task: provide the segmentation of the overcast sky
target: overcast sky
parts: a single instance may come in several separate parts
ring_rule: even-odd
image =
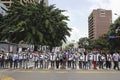
[[[67,10],[64,14],[68,16],[69,16],[70,21],[68,22],[68,26],[72,28],[73,29],[71,33],[71,37],[67,39],[70,41],[73,40],[77,41],[80,39],[78,38],[84,37],[88,37],[88,17],[90,13],[91,13],[93,9],[101,8],[103,9],[112,10],[113,17],[113,21],[119,16],[114,15],[114,13],[118,13],[116,14],[120,15],[120,0],[49,0],[49,5],[51,4],[55,4],[56,7],[61,9],[63,10]]]

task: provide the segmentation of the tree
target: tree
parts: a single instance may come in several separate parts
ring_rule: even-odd
[[[89,46],[92,48],[90,49],[94,49],[103,50],[109,49],[109,45],[108,38],[107,36],[106,38],[107,34],[104,34],[104,35],[100,37],[96,40],[92,40]]]
[[[71,51],[74,47],[74,43],[69,43],[69,44],[65,46],[64,50],[66,50],[71,49]]]
[[[90,39],[86,37],[82,38],[80,38],[78,44],[80,49],[81,48],[89,49],[90,41]]]
[[[62,41],[66,42],[66,36],[70,36],[69,30],[70,31],[72,30],[68,27],[66,22],[64,21],[68,20],[68,16],[63,15],[62,12],[64,12],[64,10],[61,10],[57,8],[56,9],[54,5],[46,6],[44,4],[44,0],[42,0],[40,4],[38,3],[34,4],[30,3],[26,3],[25,5],[19,3],[19,1],[14,0],[13,4],[12,5],[8,11],[8,15],[5,16],[3,21],[0,27],[1,34],[0,39],[3,40],[7,39],[8,41],[19,44],[21,42],[28,44],[34,44],[35,46],[42,45],[56,46],[62,45]]]
[[[108,33],[108,35],[112,36],[116,36],[116,38],[110,39],[109,38],[110,48],[112,51],[116,50],[120,50],[120,31],[117,31],[116,33],[117,28],[120,27],[120,16],[118,19],[117,18],[113,24],[111,24],[110,29]],[[117,38],[117,36],[118,36],[118,37]]]

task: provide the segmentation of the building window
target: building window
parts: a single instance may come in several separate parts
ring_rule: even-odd
[[[99,13],[100,17],[105,17],[105,10],[100,10],[100,15]]]
[[[10,3],[3,3],[5,4],[3,5],[10,6]]]

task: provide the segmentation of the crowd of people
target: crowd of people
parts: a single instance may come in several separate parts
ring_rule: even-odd
[[[51,51],[53,52],[47,51],[40,52],[36,51],[31,51],[23,50],[25,51],[17,52],[10,52],[0,51],[0,68],[3,69],[10,69],[8,68],[17,69],[27,69],[31,68],[29,66],[33,65],[32,69],[87,69],[100,69],[115,70],[119,70],[119,64],[120,56],[118,52],[116,52],[112,53],[112,54],[108,52],[104,53],[99,51],[91,51],[81,52],[68,50],[66,51],[55,51],[57,52]]]

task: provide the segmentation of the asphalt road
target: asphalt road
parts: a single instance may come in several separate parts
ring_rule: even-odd
[[[120,71],[116,71],[112,70],[108,71],[109,70],[43,70],[37,69],[39,70],[35,69],[37,70],[14,70],[10,69],[12,70],[8,69],[10,70],[0,70],[0,78],[1,78],[0,80],[120,80]]]

